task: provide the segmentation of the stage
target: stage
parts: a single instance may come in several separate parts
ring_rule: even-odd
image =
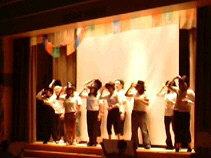
[[[86,144],[80,144],[68,146],[64,144],[55,144],[53,143],[43,144],[40,142],[36,142],[38,143],[29,144],[25,144],[24,147],[24,157],[30,158],[35,157],[44,158],[64,158],[68,157],[81,158],[87,157],[94,158],[98,158],[102,157],[102,150],[100,145],[99,145],[95,147],[87,147]],[[194,151],[190,153],[186,152],[186,149],[182,149],[179,153],[177,153],[173,150],[167,150],[163,148],[152,148],[149,150],[142,148],[138,148],[137,151],[137,156],[143,158],[191,158],[195,155]]]

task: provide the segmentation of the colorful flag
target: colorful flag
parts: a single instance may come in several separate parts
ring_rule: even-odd
[[[53,47],[53,51],[52,56],[55,58],[59,58],[60,56],[60,47]]]
[[[47,40],[46,39],[45,45],[45,49],[48,54],[52,56],[53,48],[53,47],[52,43]]]
[[[121,32],[121,24],[119,20],[118,21],[114,21],[113,24],[113,33],[117,33]]]

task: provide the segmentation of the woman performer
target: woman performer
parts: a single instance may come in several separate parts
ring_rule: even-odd
[[[108,108],[107,125],[107,130],[109,137],[109,139],[111,139],[111,135],[112,133],[111,128],[112,130],[112,125],[114,126],[114,130],[116,135],[119,140],[120,138],[120,114],[119,110],[120,102],[117,94],[115,90],[115,84],[111,82],[110,82],[106,84],[101,93],[101,95],[100,99],[106,99],[108,104]],[[103,96],[103,92],[105,88],[108,90],[109,94],[105,96]]]
[[[64,102],[65,113],[64,118],[65,126],[66,128],[67,144],[72,145],[74,142],[75,144],[76,128],[76,121],[77,115],[80,110],[80,107],[82,104],[81,98],[77,95],[75,94],[75,90],[76,90],[74,86],[73,85],[69,85],[66,89],[66,94]]]
[[[190,152],[192,151],[191,144],[190,122],[190,115],[191,107],[194,103],[195,98],[195,94],[193,90],[189,89],[187,84],[185,81],[185,76],[182,77],[178,76],[173,79],[169,85],[169,88],[177,94],[177,97],[174,109],[174,112],[173,125],[175,136],[175,151],[178,152],[179,152],[182,143],[188,145],[188,147],[187,151]],[[174,82],[177,78],[179,81],[179,88],[171,86],[173,85],[173,80]]]
[[[175,92],[173,92],[169,87],[168,89],[168,84],[171,82],[167,81],[162,87],[158,93],[157,96],[159,96],[164,97],[165,103],[165,111],[164,120],[166,135],[166,149],[173,149],[173,146],[171,137],[170,128],[170,124],[171,124],[173,119],[174,107],[176,99],[177,96]],[[176,86],[175,82],[173,85]]]
[[[147,108],[149,105],[149,99],[148,99],[146,94],[145,93],[145,85],[143,81],[138,81],[137,84],[133,83],[132,82],[131,86],[126,93],[126,96],[129,97],[133,97],[134,99],[134,105],[131,118],[132,130],[132,137],[131,139],[138,148],[139,143],[138,136],[138,128],[140,127],[143,139],[143,144],[145,149],[149,149],[151,148],[151,144],[147,127]]]
[[[98,92],[99,89],[101,88],[102,84],[99,80],[93,80],[85,84],[85,88],[83,90],[80,94],[81,97],[87,99],[87,123],[88,131],[89,141],[87,144],[87,146],[95,146],[97,145],[97,141],[96,141],[98,134],[99,136],[98,130],[99,132],[99,126],[98,122],[100,118],[100,112],[99,114],[100,104],[99,106],[100,95]]]

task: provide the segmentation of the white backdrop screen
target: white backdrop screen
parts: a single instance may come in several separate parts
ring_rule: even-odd
[[[150,101],[150,106],[148,110],[148,128],[151,141],[153,145],[165,145],[165,138],[166,140],[164,121],[164,99],[156,96],[156,93],[160,90],[162,82],[163,83],[179,74],[179,26],[175,24],[176,25],[169,25],[160,27],[156,27],[147,29],[135,30],[113,34],[110,34],[98,37],[88,37],[84,39],[77,49],[77,90],[81,91],[85,81],[92,79],[99,79],[104,83],[118,79],[123,79],[125,82],[125,90],[130,86],[131,82],[135,82],[138,80],[142,80],[146,82],[146,88]],[[132,104],[129,100],[127,107],[127,112],[125,126],[125,138],[130,140],[131,134],[131,124],[130,120],[132,108]],[[81,125],[82,129],[82,138],[87,140],[86,119],[86,107],[85,101],[82,110],[82,121]],[[101,130],[103,137],[107,137],[106,124],[106,116],[104,117]]]

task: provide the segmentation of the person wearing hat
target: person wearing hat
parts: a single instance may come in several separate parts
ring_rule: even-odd
[[[81,99],[82,98],[86,98],[87,102],[87,108],[86,106],[87,112],[87,127],[88,131],[89,141],[87,144],[89,146],[96,146],[97,144],[97,139],[99,128],[98,122],[101,114],[99,113],[100,107],[100,93],[98,93],[98,91],[101,87],[102,83],[98,80],[93,80],[87,83],[86,83],[84,88],[80,94]]]
[[[120,104],[119,98],[115,90],[115,84],[112,82],[108,82],[110,83],[106,83],[105,86],[102,90],[100,99],[106,99],[108,104],[108,108],[107,125],[107,130],[109,137],[109,139],[111,139],[111,135],[112,133],[111,128],[112,130],[112,124],[114,127],[115,134],[119,140],[120,138],[120,114],[119,110]],[[109,94],[103,96],[103,92],[105,89],[106,88],[108,90]]]
[[[53,102],[53,96],[52,98],[53,93],[53,89],[51,88],[44,88],[46,89],[42,89],[37,95],[36,98],[40,101],[42,102],[42,112],[44,112],[44,115],[42,117],[42,125],[40,130],[42,131],[43,135],[43,144],[47,144],[47,143],[50,139],[51,134],[53,138],[56,141],[54,133],[52,130],[53,124],[53,118],[55,114],[53,107],[51,106]]]
[[[81,98],[77,95],[75,93],[75,88],[72,84],[68,84],[67,88],[66,89],[66,95],[64,101],[64,106],[65,110],[64,121],[66,129],[67,143],[71,145],[75,142],[76,130],[76,119],[77,115],[80,110],[80,107],[82,104]]]
[[[194,105],[195,95],[194,91],[190,89],[189,88],[186,82],[185,83],[186,76],[181,76],[183,77],[177,76],[171,82],[168,87],[177,94],[176,103],[175,102],[173,121],[173,128],[175,136],[175,151],[178,152],[179,152],[180,149],[182,144],[186,145],[188,147],[187,152],[191,152],[192,151],[191,144],[190,122],[190,116],[191,106],[193,106]],[[173,83],[177,78],[179,82],[179,87],[175,87],[174,88]]]
[[[168,84],[170,84],[170,81],[168,81],[164,84],[163,84],[162,88],[160,90],[157,94],[157,96],[164,97],[165,102],[165,106],[164,121],[166,136],[166,149],[173,149],[173,145],[171,137],[170,128],[171,122],[172,124],[174,110],[174,106],[176,101],[176,97],[177,97],[176,93],[174,92],[169,88],[168,89]],[[175,82],[173,85],[176,86]]]
[[[149,105],[149,100],[145,92],[145,85],[144,81],[138,81],[137,84],[133,83],[132,82],[131,86],[126,93],[126,96],[129,97],[133,97],[134,99],[134,105],[131,118],[132,130],[132,137],[131,139],[138,148],[139,143],[138,134],[138,130],[139,126],[142,134],[144,149],[149,149],[151,148],[151,144],[147,127],[147,108]]]
[[[127,99],[125,95],[126,91],[124,89],[124,81],[120,79],[116,79],[118,80],[115,80],[115,89],[119,99],[121,103],[120,104],[120,109],[119,107],[120,115],[120,136],[123,137],[124,133],[124,126],[126,115],[126,111]]]

